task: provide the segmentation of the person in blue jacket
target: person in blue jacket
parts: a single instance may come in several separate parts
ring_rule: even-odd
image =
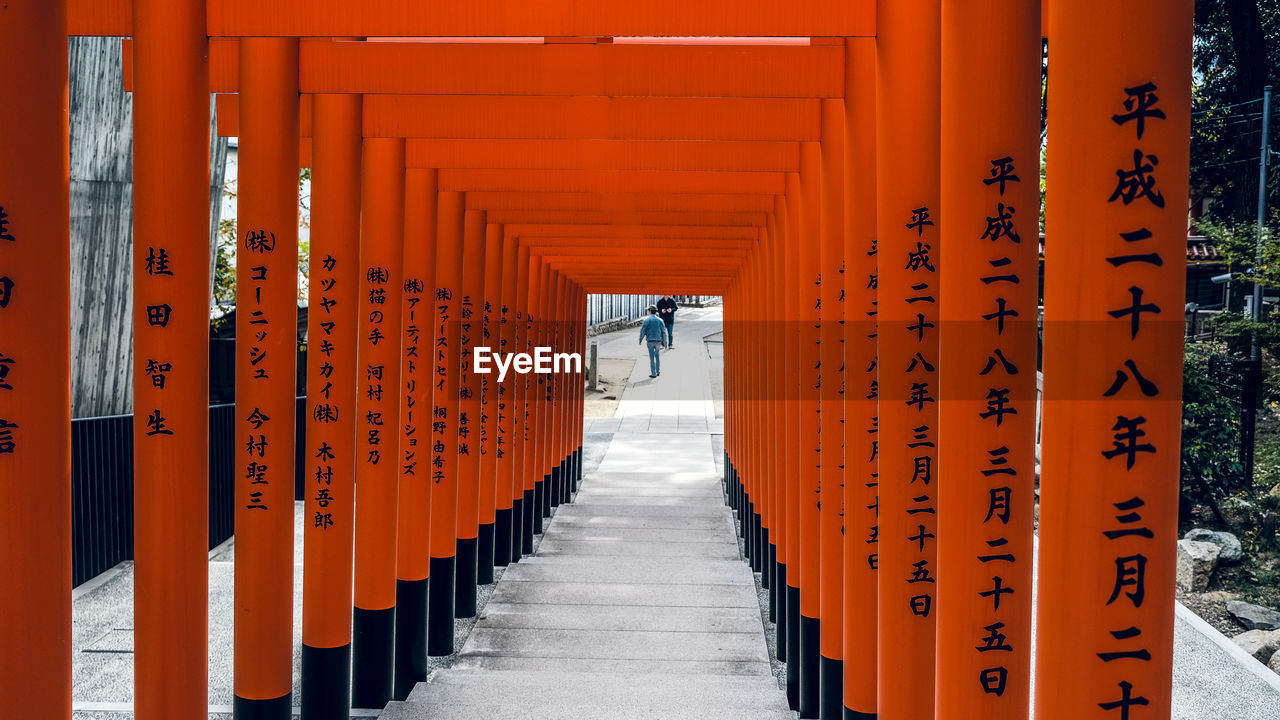
[[[658,308],[651,304],[648,308],[648,315],[641,324],[639,342],[647,343],[650,365],[650,378],[657,378],[660,374],[660,349],[668,345],[668,336],[665,324],[657,315]]]

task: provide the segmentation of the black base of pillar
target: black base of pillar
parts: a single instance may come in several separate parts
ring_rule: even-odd
[[[758,571],[758,558],[755,553],[756,548],[754,515],[755,517],[754,502],[748,498],[745,504],[745,510],[742,520],[744,531],[743,542],[744,556],[753,573]]]
[[[430,580],[428,590],[429,599],[428,608],[427,648],[429,656],[437,657],[451,655],[454,651],[454,609],[456,557],[431,557],[430,562]]]
[[[499,567],[504,567],[510,564],[511,560],[512,546],[513,508],[504,509],[498,508],[495,513],[494,536],[494,566]]]
[[[550,518],[552,514],[552,489],[553,485],[551,473],[548,473],[544,475],[542,482],[543,493],[541,498],[542,504],[542,519]]]
[[[776,578],[776,566],[771,563],[761,578],[768,578],[774,575],[768,588],[768,621],[776,624],[778,621],[778,615],[777,611],[779,603],[778,599],[779,595],[778,589],[779,587]]]
[[[521,537],[522,553],[527,556],[533,553],[533,540],[536,533],[540,532],[541,524],[537,519],[539,514],[535,511],[536,489],[524,489],[523,506],[523,525]]]
[[[510,563],[518,563],[523,557],[523,539],[525,524],[525,504],[522,496],[513,500],[512,516]]]
[[[536,481],[534,487],[532,500],[533,504],[532,509],[532,530],[534,535],[542,534],[543,530],[543,521],[544,517],[542,509],[545,502],[546,489],[544,481]]]
[[[800,704],[800,610],[799,606],[800,592],[799,588],[787,586],[786,591],[786,650],[787,656],[786,691],[789,704],[792,710],[799,710]]]
[[[494,581],[495,534],[494,523],[485,524],[481,523],[478,529],[477,585],[491,585]]]
[[[820,684],[819,717],[823,720],[841,720],[843,712],[843,680],[844,668],[842,660],[821,656],[819,661],[820,673]]]
[[[563,463],[551,468],[551,472],[547,475],[548,501],[549,508],[557,508],[561,501],[563,493],[562,489],[563,475]]]
[[[391,700],[396,616],[396,606],[384,609],[366,609],[355,607],[353,613],[353,662],[352,703],[354,707],[367,708],[382,708]]]
[[[751,521],[753,525],[752,532],[752,541],[753,545],[752,558],[752,568],[753,572],[762,572],[763,568],[763,528],[761,515],[755,511],[754,504],[751,515]]]
[[[787,662],[787,634],[788,616],[787,569],[785,564],[779,563],[775,570],[777,590],[776,595],[777,606],[775,623],[776,635],[776,647],[777,659],[781,662]]]
[[[395,637],[395,661],[393,699],[404,700],[417,682],[426,682],[426,650],[428,591],[429,580],[401,580],[397,579]]]
[[[573,490],[576,496],[583,479],[584,467],[584,451],[582,446],[580,445],[577,450],[576,463],[576,470]]]
[[[328,648],[313,647],[303,644],[301,650],[301,711],[308,720],[349,720],[351,703],[350,689],[351,669],[351,644]]]
[[[843,720],[878,720],[878,717],[876,713],[870,713],[853,710],[846,707],[845,706],[843,714]]]
[[[800,673],[800,699],[799,710],[801,719],[818,718],[820,707],[820,671],[819,667],[820,651],[820,619],[800,615],[799,667]]]
[[[249,699],[234,695],[233,702],[233,719],[238,720],[292,720],[292,693],[287,693],[282,696],[270,699]]]
[[[470,618],[476,615],[477,596],[478,538],[458,538],[456,545],[455,604],[455,618]]]
[[[765,561],[767,558],[765,551],[767,547],[767,531],[763,525],[763,518],[761,514],[756,514],[754,518],[755,528],[755,551],[758,562],[758,566],[753,568],[755,572],[763,572],[765,567]]]
[[[761,584],[763,588],[772,590],[773,582],[773,564],[770,557],[769,529],[761,527],[761,540],[760,551],[762,568],[761,569]]]

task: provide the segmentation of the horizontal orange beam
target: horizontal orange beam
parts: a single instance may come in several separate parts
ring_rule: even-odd
[[[567,239],[580,238],[645,239],[682,238],[731,239],[757,239],[759,231],[755,228],[743,227],[725,227],[690,225],[662,225],[640,226],[621,224],[589,225],[511,223],[504,226],[505,232],[510,236],[525,238],[546,237]]]
[[[305,39],[300,42],[299,85],[301,93],[684,97],[799,98],[844,97],[844,48],[840,45],[715,45],[468,43],[348,41]],[[209,47],[210,91],[217,93],[236,93],[239,89],[239,38],[211,38]],[[126,37],[122,45],[125,91],[132,91],[132,41]]]
[[[434,0],[428,3],[419,0],[293,0],[207,0],[208,32],[213,36],[370,37],[374,36],[493,37],[740,36],[777,37],[816,36],[867,36],[875,33],[875,3],[871,0],[808,0],[801,6],[769,0],[582,0]]]
[[[364,97],[364,136],[373,137],[468,139],[710,141],[755,141],[778,142],[813,141],[819,140],[819,100],[802,99],[542,97],[530,96],[478,96],[374,95]],[[230,137],[239,135],[239,94],[217,94],[218,135]],[[312,125],[311,95],[300,95],[300,134],[310,138]]]
[[[541,192],[665,192],[688,193],[740,193],[763,194],[784,192],[784,174],[774,172],[644,171],[594,170],[523,170],[454,169],[439,171],[439,191]]]
[[[567,139],[415,139],[407,141],[406,162],[409,167],[450,169],[457,168],[495,169],[550,169],[573,168],[591,170],[677,170],[754,172],[759,171],[787,172],[799,170],[799,146],[796,142],[774,141],[672,141]]]
[[[591,259],[597,262],[605,258],[632,257],[636,251],[670,253],[670,257],[683,258],[697,258],[700,263],[703,259],[732,260],[735,264],[747,256],[749,250],[742,248],[731,249],[683,248],[673,246],[669,244],[645,244],[625,246],[625,248],[592,246],[571,246],[537,245],[530,246],[530,251],[544,257],[568,258],[579,257]]]
[[[744,195],[645,193],[524,193],[502,192],[469,192],[465,199],[467,209],[494,211],[561,210],[607,212],[627,211],[694,212],[706,211],[735,213],[746,212],[767,212],[773,209],[774,195]]]
[[[819,100],[803,99],[560,97],[494,96],[373,95],[364,97],[364,135],[368,137],[662,140],[722,140],[819,141]]]
[[[633,253],[639,250],[660,250],[664,252],[690,252],[719,254],[725,256],[748,252],[755,245],[755,240],[690,238],[638,239],[586,238],[553,238],[517,237],[518,241],[525,247],[544,249],[551,248],[590,252],[600,257]]]
[[[487,214],[488,221],[497,224],[519,223],[538,224],[585,224],[589,225],[610,224],[643,225],[706,225],[760,227],[765,225],[768,216],[763,212],[725,212],[703,211],[666,212],[543,210],[490,210]]]

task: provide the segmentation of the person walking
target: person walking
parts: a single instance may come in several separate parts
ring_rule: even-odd
[[[651,304],[648,308],[648,315],[641,324],[639,342],[647,343],[650,365],[650,378],[655,378],[660,375],[660,349],[668,345],[666,326],[657,316],[658,308]]]
[[[672,350],[674,347],[674,320],[676,311],[678,307],[673,297],[669,295],[665,295],[658,302],[656,306],[659,312],[659,317],[665,325],[669,341],[668,345]]]

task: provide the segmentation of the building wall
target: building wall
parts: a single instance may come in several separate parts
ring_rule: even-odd
[[[74,418],[131,413],[132,409],[132,282],[130,263],[132,255],[132,97],[124,92],[120,37],[72,37],[69,42],[71,157],[71,282],[72,410]],[[211,131],[210,244],[217,226],[227,142]]]

